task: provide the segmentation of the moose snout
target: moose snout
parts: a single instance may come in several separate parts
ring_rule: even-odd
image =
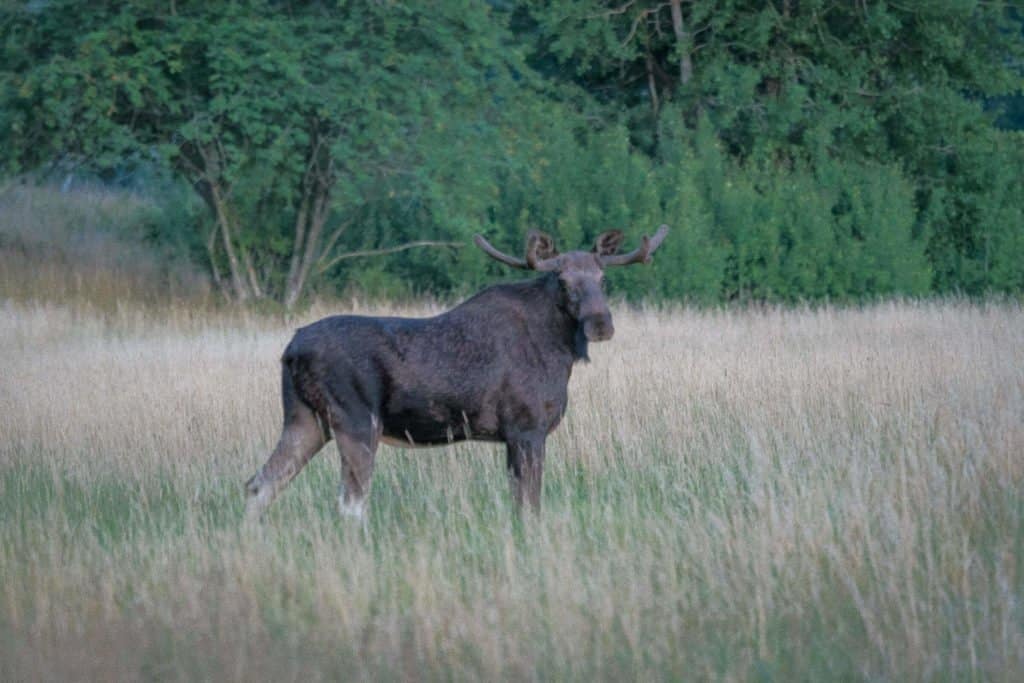
[[[587,316],[583,321],[583,331],[588,341],[597,342],[610,340],[614,334],[614,327],[610,314],[604,313]]]

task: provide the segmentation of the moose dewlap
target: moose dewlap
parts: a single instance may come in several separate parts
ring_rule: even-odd
[[[648,262],[669,231],[663,224],[651,239],[645,236],[637,250],[619,255],[624,234],[612,230],[599,235],[592,250],[558,253],[550,236],[535,231],[528,234],[524,258],[506,255],[477,234],[474,242],[491,257],[512,267],[543,273],[539,278],[489,287],[453,309],[430,319],[333,315],[298,330],[284,352],[282,362],[283,434],[269,459],[247,483],[247,515],[257,520],[284,487],[332,437],[337,443],[341,460],[340,512],[363,516],[379,442],[400,446],[438,446],[468,439],[505,442],[507,449],[507,469],[515,502],[539,509],[546,436],[557,427],[566,409],[568,384],[574,362],[587,358],[587,343],[611,340],[615,330],[602,285],[605,267]]]

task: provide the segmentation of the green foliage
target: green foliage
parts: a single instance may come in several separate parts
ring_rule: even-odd
[[[532,5],[537,35],[534,62],[554,79],[578,84],[626,115],[634,143],[656,153],[675,143],[671,119],[682,117],[691,135],[707,124],[731,165],[721,193],[712,189],[716,220],[732,241],[724,295],[821,297],[923,292],[928,271],[915,255],[905,270],[902,256],[907,249],[917,255],[924,239],[935,291],[1020,291],[1021,260],[996,262],[993,244],[1018,245],[1021,231],[1020,146],[1019,134],[995,129],[981,99],[1021,94],[1023,49],[1021,13],[1001,4],[944,0],[923,4],[797,2],[657,2],[607,3],[596,0],[566,0]],[[861,212],[844,220],[880,220],[877,226],[847,224],[829,240],[825,210]],[[889,195],[870,179],[874,168],[896,186]],[[723,170],[713,162],[696,170],[716,178]],[[907,191],[914,194],[910,227],[905,203]],[[844,199],[834,196],[843,182],[851,182]],[[851,267],[869,270],[843,274]]]
[[[563,250],[588,244],[604,228],[623,227],[634,241],[663,221],[674,229],[652,268],[621,269],[611,277],[615,290],[628,296],[712,301],[734,299],[859,299],[889,294],[1024,290],[1022,152],[1020,132],[994,127],[998,102],[1012,108],[1022,88],[1022,15],[1000,4],[941,0],[920,5],[728,0],[608,2],[594,0],[426,6],[372,3],[249,0],[238,3],[6,3],[0,11],[0,164],[7,173],[88,171],[109,180],[139,173],[176,179],[148,189],[176,206],[205,206],[159,228],[156,236],[205,263],[224,291],[239,299],[274,298],[292,306],[308,290],[352,289],[392,294],[469,290],[508,273],[472,249],[414,249],[359,260],[338,257],[426,240],[467,245],[475,231],[510,250],[534,227],[550,232]],[[190,202],[167,187],[188,187],[198,200]]]

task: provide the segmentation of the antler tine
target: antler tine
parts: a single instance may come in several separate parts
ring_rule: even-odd
[[[526,260],[508,255],[500,251],[494,247],[479,233],[474,236],[474,241],[477,246],[489,256],[498,261],[515,268],[531,270],[532,266]]]
[[[668,233],[668,228],[667,224],[662,224],[656,232],[653,237],[643,236],[641,240],[641,245],[633,251],[626,254],[605,256],[601,257],[601,261],[604,266],[619,266],[630,265],[636,263],[649,263],[653,254],[658,248]]]
[[[557,270],[559,263],[557,251],[551,238],[544,233],[536,230],[532,230],[527,234],[526,247],[526,262],[532,270],[543,272]],[[542,251],[548,255],[542,258],[538,253]]]

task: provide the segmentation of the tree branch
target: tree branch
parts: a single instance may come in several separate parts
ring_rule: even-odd
[[[348,219],[340,224],[332,233],[327,240],[319,258],[317,262],[317,273],[322,273],[325,267],[321,265],[331,252],[339,238],[350,225],[354,222],[353,219]]]
[[[586,15],[586,19],[602,18],[625,13],[637,0],[630,0],[619,7],[603,12]]]
[[[639,13],[634,21],[626,38],[621,43],[621,47],[626,47],[632,40],[636,33],[641,22],[650,15],[658,12],[662,9],[671,5],[671,2],[664,2],[655,7],[644,10]]]
[[[414,248],[425,247],[443,247],[455,249],[465,246],[462,242],[418,240],[393,247],[379,249],[363,250],[343,253],[336,256],[318,267],[317,273],[322,274],[340,261],[359,257],[383,255],[399,252]]]

